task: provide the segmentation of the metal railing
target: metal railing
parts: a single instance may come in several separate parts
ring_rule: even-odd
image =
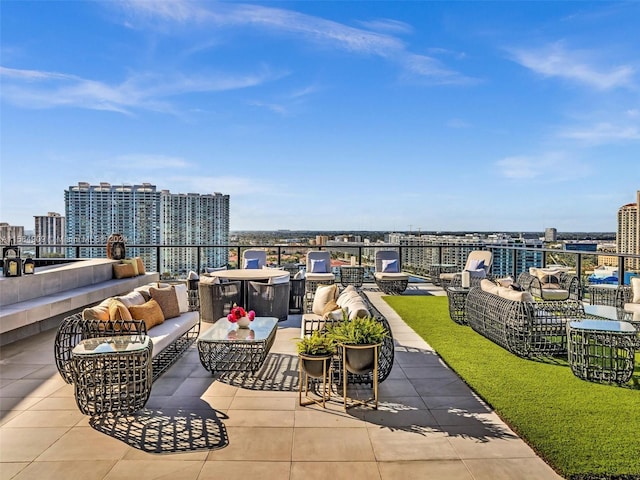
[[[637,270],[640,263],[640,255],[571,250],[480,244],[452,244],[448,243],[430,245],[368,244],[348,244],[342,245],[286,245],[252,244],[202,245],[143,245],[127,244],[125,248],[145,252],[146,256],[154,259],[156,265],[146,265],[151,270],[162,271],[163,253],[170,249],[196,249],[196,263],[187,268],[201,273],[207,265],[203,265],[204,249],[217,249],[235,254],[237,259],[241,259],[243,249],[266,249],[273,264],[300,263],[283,261],[297,258],[302,259],[310,250],[328,250],[337,258],[342,259],[347,263],[350,256],[355,256],[357,265],[372,267],[375,263],[375,251],[393,249],[398,251],[402,266],[402,270],[418,278],[428,278],[430,265],[443,263],[447,260],[458,265],[462,270],[467,254],[473,250],[490,250],[493,254],[493,274],[516,277],[530,266],[540,267],[548,265],[548,260],[552,259],[554,263],[560,259],[583,278],[589,265],[597,265],[596,257],[601,256],[617,258],[618,283],[624,283],[625,273],[630,270]],[[57,261],[64,262],[83,259],[81,252],[85,249],[101,249],[102,245],[88,244],[25,244],[16,246],[23,251],[35,252],[34,258],[39,259],[42,249],[63,249],[75,252],[75,258],[45,258],[40,260],[50,263]],[[239,260],[234,265],[228,262],[229,267],[237,267]]]

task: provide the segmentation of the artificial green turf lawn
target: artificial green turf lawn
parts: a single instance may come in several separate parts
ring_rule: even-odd
[[[631,383],[624,387],[603,385],[582,380],[574,376],[565,360],[548,358],[536,360],[522,359],[484,338],[469,327],[456,324],[449,318],[447,297],[423,296],[389,296],[384,299],[484,400],[493,407],[500,417],[562,475],[569,478],[640,478],[640,373],[637,366]],[[637,353],[636,366],[640,360]]]

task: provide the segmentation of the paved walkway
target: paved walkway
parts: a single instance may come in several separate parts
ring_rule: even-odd
[[[296,340],[299,336],[300,316],[293,316],[281,325],[266,365],[255,377],[231,376],[215,379],[200,364],[195,347],[155,382],[147,407],[132,419],[91,419],[80,414],[73,398],[73,387],[64,383],[53,364],[53,330],[1,348],[0,356],[0,479],[148,479],[243,479],[247,478],[304,480],[323,479],[445,479],[449,480],[552,479],[560,478],[441,362],[437,354],[380,299],[380,294],[372,290],[366,293],[389,321],[397,344],[395,362],[390,377],[380,385],[380,405],[378,411],[357,407],[344,412],[340,396],[323,408],[298,406]],[[410,289],[407,294],[425,294],[424,290]]]

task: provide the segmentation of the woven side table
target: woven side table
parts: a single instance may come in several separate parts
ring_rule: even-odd
[[[345,287],[349,285],[353,285],[355,287],[362,287],[364,280],[364,266],[340,266],[340,282],[343,287]]]
[[[448,307],[451,320],[462,325],[468,325],[466,317],[466,300],[470,290],[469,288],[457,287],[447,287],[446,289],[448,300]]]
[[[590,305],[596,305],[615,306],[617,305],[618,291],[618,285],[601,284],[588,285]]]
[[[636,339],[637,332],[631,324],[626,322],[603,320],[583,320],[569,322],[567,326],[568,358],[572,371],[577,377],[595,382],[624,384],[630,380],[634,370],[634,362]]]
[[[152,352],[153,344],[147,335],[124,335],[113,337],[86,339],[76,344],[71,354],[71,371],[76,401],[81,412],[86,415],[100,415],[108,413],[131,414],[143,408],[150,395],[153,377],[152,366]]]

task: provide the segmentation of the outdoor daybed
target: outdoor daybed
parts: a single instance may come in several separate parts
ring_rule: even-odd
[[[81,340],[90,338],[137,334],[148,335],[152,342],[152,364],[154,380],[179,358],[197,338],[200,330],[200,315],[198,309],[198,295],[188,291],[185,284],[172,285],[159,283],[154,283],[137,288],[125,295],[105,299],[97,305],[65,318],[58,329],[54,345],[54,354],[58,371],[67,383],[72,383],[71,364],[71,351]]]
[[[480,286],[472,287],[467,297],[466,304],[467,321],[474,330],[516,355],[524,357],[567,354],[567,342],[566,325],[568,321],[585,318],[584,308],[580,302],[572,300],[558,301],[535,301],[529,292],[515,290],[510,287],[500,286],[487,279],[480,281]]]

